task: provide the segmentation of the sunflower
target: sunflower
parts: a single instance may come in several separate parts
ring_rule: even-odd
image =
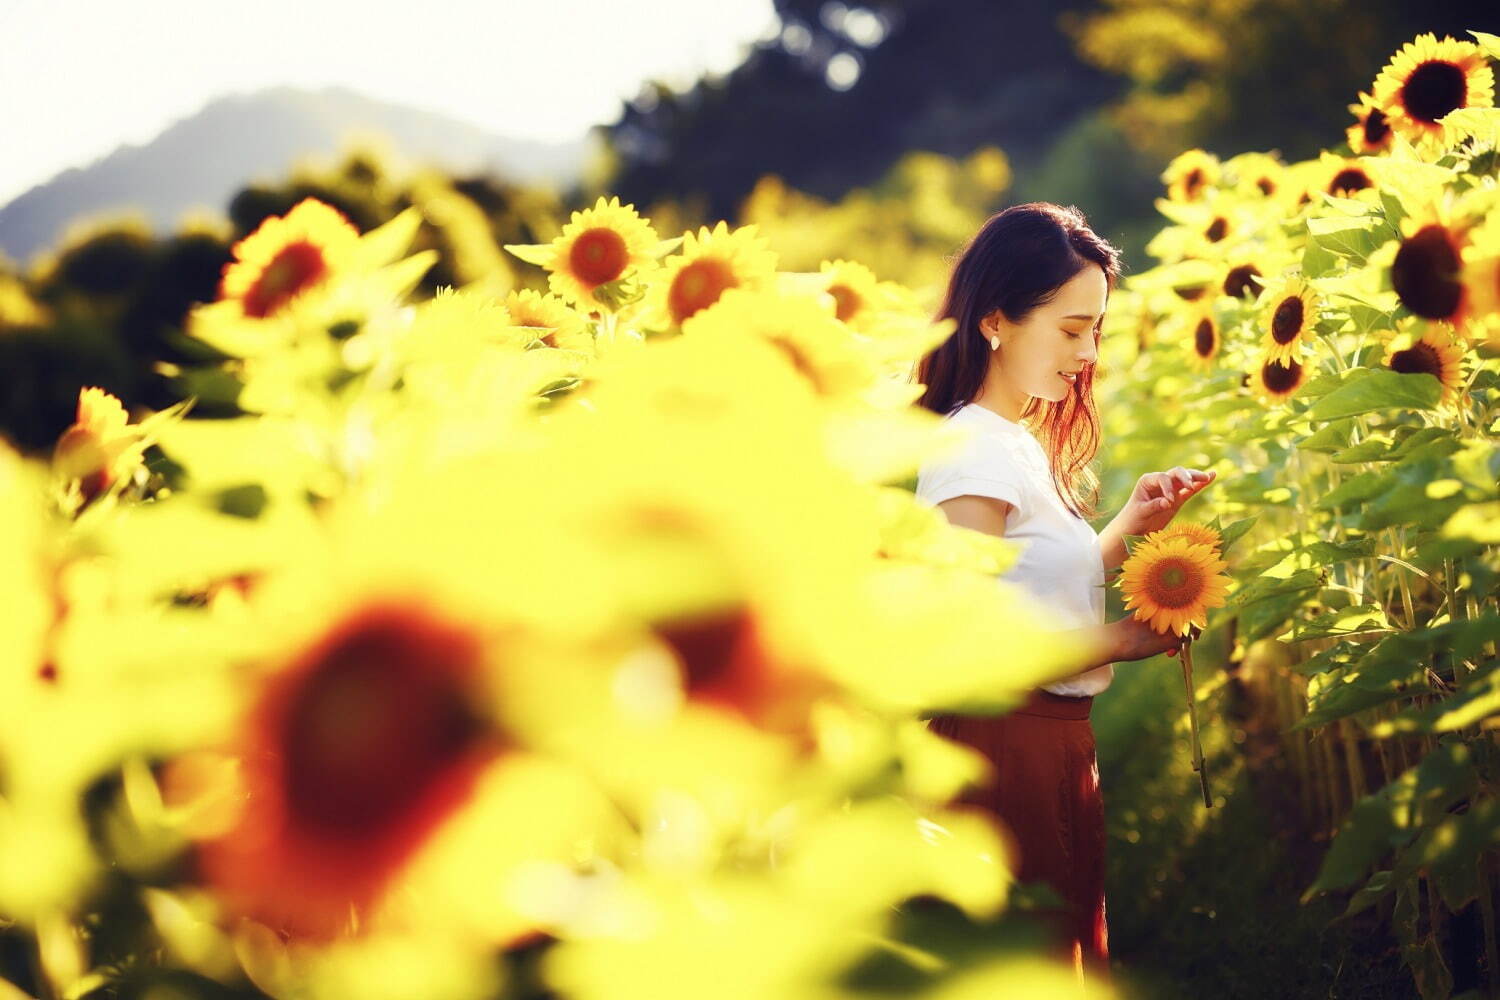
[[[1255,198],[1273,198],[1282,187],[1286,166],[1274,156],[1259,152],[1248,152],[1236,155],[1224,163],[1226,171],[1231,171],[1236,179],[1235,189],[1240,195]]]
[[[1390,266],[1390,281],[1402,304],[1414,314],[1428,319],[1445,321],[1460,329],[1464,328],[1473,311],[1470,290],[1463,281],[1463,263],[1470,241],[1472,221],[1456,216],[1447,197],[1438,195],[1412,209],[1400,222],[1402,238]]]
[[[1217,186],[1221,177],[1220,163],[1217,157],[1201,149],[1194,148],[1181,153],[1170,162],[1159,178],[1167,187],[1167,199],[1176,202],[1192,202],[1200,200],[1204,196],[1206,189]]]
[[[1428,323],[1420,338],[1406,332],[1393,337],[1387,345],[1383,362],[1389,369],[1403,374],[1424,373],[1437,378],[1441,386],[1440,407],[1451,407],[1456,403],[1463,384],[1462,364],[1463,346],[1452,328],[1440,323]]]
[[[1391,128],[1405,136],[1414,146],[1439,144],[1442,137],[1441,119],[1456,109],[1493,106],[1494,96],[1494,75],[1483,50],[1473,42],[1456,40],[1446,35],[1440,42],[1431,32],[1420,35],[1400,49],[1378,75],[1373,86],[1373,99],[1388,120]]]
[[[1386,114],[1369,94],[1361,92],[1358,103],[1349,105],[1348,109],[1356,118],[1355,123],[1347,128],[1346,135],[1351,151],[1356,155],[1379,155],[1390,152],[1393,132]]]
[[[1262,357],[1256,368],[1249,376],[1250,389],[1269,403],[1279,403],[1291,397],[1309,378],[1309,367],[1296,358],[1279,361],[1267,355]]]
[[[817,395],[828,400],[862,392],[873,384],[877,374],[846,327],[816,299],[764,289],[728,289],[716,303],[688,318],[681,327],[684,337],[724,337],[751,336],[771,345],[812,388]]]
[[[1462,279],[1471,308],[1468,313],[1468,322],[1461,329],[1468,337],[1477,339],[1487,334],[1491,340],[1500,341],[1500,213],[1494,213],[1470,233],[1471,241],[1462,250],[1463,262]]]
[[[1189,314],[1189,325],[1191,333],[1191,342],[1189,346],[1189,355],[1191,363],[1200,370],[1206,371],[1212,368],[1222,346],[1220,328],[1218,322],[1210,311],[1202,310]]]
[[[560,234],[550,244],[532,245],[506,244],[505,249],[526,261],[546,268],[550,290],[567,302],[588,310],[609,310],[615,307],[607,296],[601,298],[600,288],[654,267],[661,247],[651,224],[637,213],[632,205],[621,205],[618,197],[606,198],[601,195],[593,207],[574,212]]]
[[[1369,192],[1359,200],[1371,199],[1378,193],[1375,180],[1358,159],[1346,158],[1323,150],[1318,161],[1318,176],[1314,184],[1317,190],[1332,196],[1346,198],[1358,198],[1361,192]]]
[[[1262,344],[1268,360],[1286,362],[1299,356],[1301,344],[1311,338],[1317,321],[1320,302],[1312,287],[1298,274],[1265,295],[1265,306],[1261,315],[1261,327],[1265,331]]]
[[[1252,302],[1257,299],[1266,283],[1258,266],[1252,261],[1245,261],[1226,266],[1223,278],[1220,284],[1222,294],[1238,299]]]
[[[1207,546],[1216,554],[1220,554],[1222,539],[1218,532],[1211,527],[1196,522],[1180,521],[1172,524],[1152,534],[1153,540],[1162,540],[1179,536],[1187,538],[1190,542]]]
[[[839,259],[820,262],[820,272],[827,280],[827,291],[836,301],[836,317],[854,329],[865,329],[876,312],[885,307],[888,294],[871,270],[863,264]]]
[[[220,299],[240,302],[245,318],[262,319],[271,317],[298,296],[348,269],[361,239],[357,230],[339,210],[308,196],[283,217],[267,217],[256,230],[232,246],[233,261],[223,268],[218,294]]]
[[[484,649],[476,633],[412,605],[377,600],[350,613],[269,678],[248,718],[240,747],[247,806],[224,834],[202,844],[201,859],[209,882],[234,909],[286,933],[324,940],[341,932],[352,914],[373,906],[402,865],[467,796],[482,766],[499,748],[489,737],[480,707]]]
[[[560,299],[549,293],[539,293],[529,288],[509,291],[504,303],[513,326],[535,328],[538,332],[537,341],[547,347],[583,351],[592,350],[593,339],[588,330],[585,318],[569,307]]]
[[[79,391],[75,421],[58,439],[53,452],[53,466],[65,482],[77,482],[83,502],[88,502],[109,489],[114,483],[130,478],[141,465],[145,447],[138,427],[129,426],[129,417],[119,399],[99,387],[85,387]]]
[[[1221,572],[1228,567],[1211,546],[1195,542],[1182,534],[1160,538],[1154,534],[1137,546],[1122,567],[1119,583],[1126,609],[1133,610],[1135,619],[1149,623],[1156,632],[1186,635],[1191,624],[1206,628],[1206,609],[1226,604],[1229,579]]]
[[[696,233],[689,231],[684,236],[680,251],[666,260],[663,269],[651,284],[643,324],[657,329],[678,325],[691,316],[716,302],[726,290],[737,287],[756,288],[769,283],[776,273],[777,257],[753,223],[731,231],[722,219],[712,230],[702,226]]]

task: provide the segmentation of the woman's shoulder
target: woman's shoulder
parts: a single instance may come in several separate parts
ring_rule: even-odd
[[[952,412],[943,418],[945,424],[955,429],[944,434],[956,443],[944,456],[925,462],[921,470],[924,478],[949,475],[968,475],[986,478],[1002,477],[1011,478],[1023,473],[1031,464],[1026,441],[1026,432],[1018,427],[1012,428],[973,412],[971,405]]]

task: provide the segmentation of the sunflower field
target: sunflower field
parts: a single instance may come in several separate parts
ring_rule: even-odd
[[[684,227],[670,207],[645,214],[609,195],[568,215],[547,242],[496,244],[440,184],[389,219],[363,229],[325,201],[307,197],[236,242],[214,301],[194,307],[186,330],[203,362],[159,365],[183,390],[178,405],[134,414],[99,386],[81,387],[74,422],[41,457],[0,444],[0,742],[0,999],[138,997],[434,998],[932,998],[1126,996],[1043,958],[1044,888],[1016,883],[1004,830],[955,801],[987,765],[923,725],[931,712],[1001,713],[1085,652],[1048,627],[1049,611],[1003,580],[1016,546],[954,526],[912,494],[918,467],[961,441],[915,401],[914,362],[954,332],[932,316],[949,253],[1011,184],[1004,153],[989,148],[960,163],[921,154],[903,162],[894,208],[870,191],[827,205],[766,179],[740,222]],[[1112,294],[1099,357],[1106,493],[1166,456],[1218,473],[1173,551],[1211,537],[1225,592],[1200,615],[1195,678],[1173,721],[1204,783],[1177,806],[1201,819],[1230,793],[1231,707],[1268,722],[1293,822],[1315,832],[1322,856],[1302,901],[1336,896],[1348,917],[1377,915],[1421,997],[1500,986],[1500,748],[1500,114],[1493,102],[1500,37],[1474,32],[1474,41],[1419,35],[1354,101],[1348,135],[1309,161],[1186,150],[1165,171],[1153,260]],[[198,391],[230,384],[237,415],[203,415]],[[8,283],[0,302],[14,316],[41,308]],[[434,267],[459,281],[420,293]],[[1136,588],[1136,615],[1162,610]],[[431,224],[452,239],[420,247]]]

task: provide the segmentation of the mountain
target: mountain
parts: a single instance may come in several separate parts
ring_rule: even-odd
[[[185,211],[196,208],[223,215],[233,194],[252,180],[284,177],[296,161],[307,155],[337,156],[350,130],[380,132],[389,138],[393,151],[405,161],[432,163],[455,172],[487,171],[515,182],[549,182],[562,189],[575,181],[582,168],[589,140],[552,144],[510,139],[445,115],[375,100],[341,87],[313,91],[288,86],[214,99],[196,113],[173,124],[145,146],[126,145],[86,167],[69,169],[20,195],[0,209],[0,251],[19,262],[57,243],[72,219],[134,208],[143,212],[159,233],[172,232]]]

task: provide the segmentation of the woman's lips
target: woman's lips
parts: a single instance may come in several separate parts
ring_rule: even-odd
[[[1058,374],[1071,384],[1076,383],[1077,375],[1075,374],[1070,374],[1059,371]]]

